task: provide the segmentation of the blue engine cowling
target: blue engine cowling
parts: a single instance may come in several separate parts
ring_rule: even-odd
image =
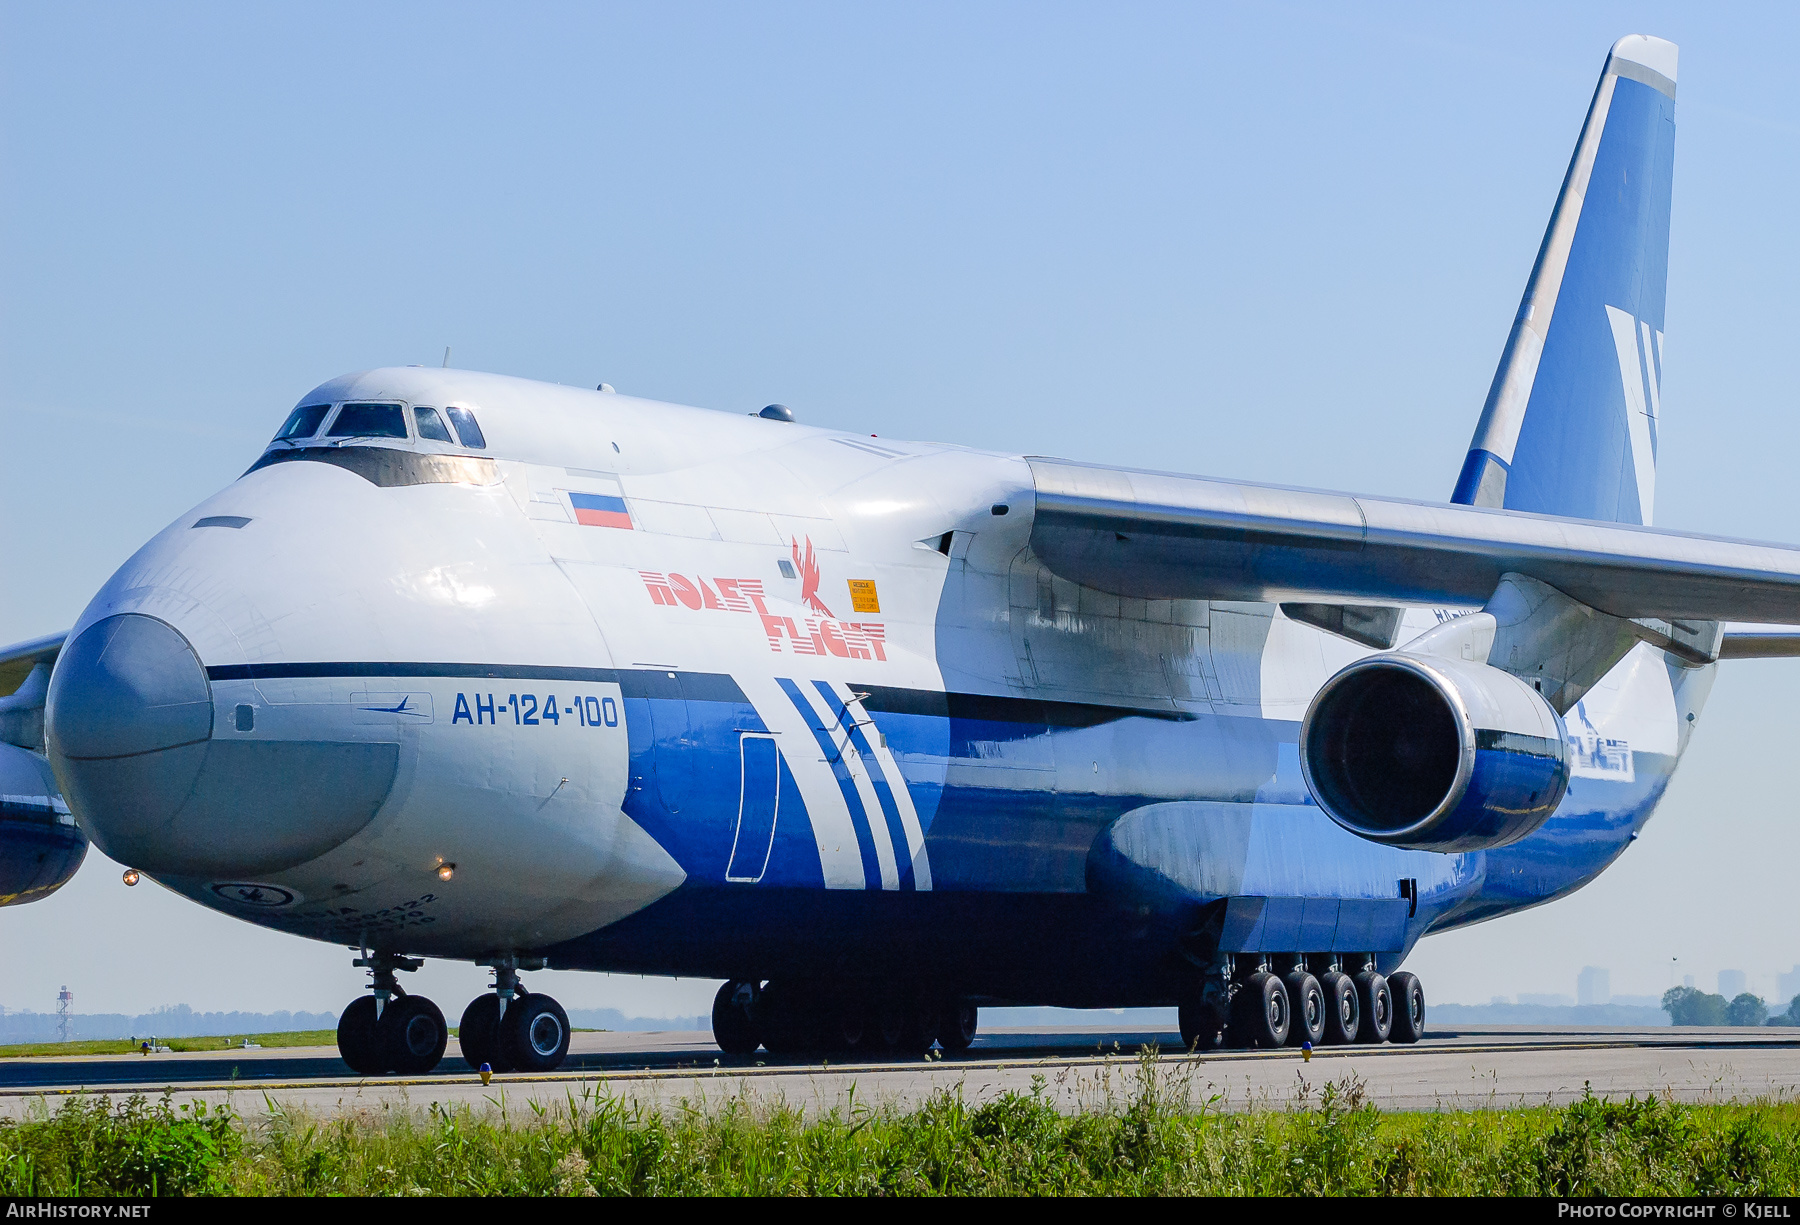
[[[48,896],[71,878],[84,860],[89,841],[74,821],[57,788],[47,760],[38,754],[10,744],[0,744],[0,906],[31,902]]]
[[[1562,720],[1537,691],[1515,676],[1484,664],[1399,653],[1384,653],[1364,658],[1333,675],[1315,697],[1302,724],[1299,761],[1314,800],[1339,825],[1363,838],[1398,847],[1446,852],[1491,849],[1518,841],[1538,829],[1564,798],[1570,767]]]

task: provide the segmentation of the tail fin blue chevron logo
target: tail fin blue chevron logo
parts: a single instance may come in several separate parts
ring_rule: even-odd
[[[1677,49],[1663,40],[1633,34],[1615,44],[1600,79],[1452,500],[1459,503],[1606,521],[1649,524],[1652,516],[1673,162]]]
[[[1616,349],[1625,401],[1625,414],[1642,523],[1648,526],[1652,521],[1654,497],[1658,415],[1660,410],[1660,386],[1663,334],[1620,308],[1608,306],[1607,311]]]

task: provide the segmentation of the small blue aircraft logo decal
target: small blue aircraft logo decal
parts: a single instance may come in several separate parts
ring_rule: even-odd
[[[433,722],[433,704],[429,693],[389,691],[385,692],[359,692],[351,694],[351,703],[357,713],[357,722],[382,723],[397,719],[402,721]]]

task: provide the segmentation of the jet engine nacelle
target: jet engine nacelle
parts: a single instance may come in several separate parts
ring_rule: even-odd
[[[1559,804],[1568,787],[1569,759],[1561,717],[1532,686],[1508,673],[1478,662],[1385,652],[1362,659],[1334,675],[1316,695],[1301,726],[1300,761],[1312,797],[1335,822],[1359,836],[1388,845],[1445,852],[1496,848],[1518,841],[1536,830]]]
[[[74,821],[57,788],[46,758],[26,749],[8,744],[0,744],[0,907],[38,900],[56,891],[73,876],[85,857],[89,841]]]

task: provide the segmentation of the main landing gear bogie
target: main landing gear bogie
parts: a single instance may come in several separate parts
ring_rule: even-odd
[[[1337,960],[1297,955],[1274,960],[1286,973],[1275,973],[1267,961],[1246,966],[1227,957],[1180,1001],[1181,1040],[1189,1051],[1203,1052],[1221,1045],[1240,1048],[1272,1048],[1282,1046],[1399,1043],[1416,1043],[1425,1033],[1425,998],[1417,976],[1401,971],[1388,978],[1374,968],[1373,958],[1359,957],[1351,961],[1352,974]],[[1309,959],[1320,972],[1316,975],[1306,966]]]
[[[450,1033],[441,1010],[430,999],[402,992],[394,978],[395,971],[417,969],[421,961],[379,953],[356,961],[371,970],[374,992],[352,1002],[342,1013],[337,1032],[340,1055],[358,1076],[425,1075],[437,1068],[447,1048]],[[476,998],[463,1012],[458,1037],[462,1055],[473,1070],[486,1065],[490,1072],[549,1072],[561,1065],[567,1054],[571,1032],[568,1016],[558,1002],[548,995],[527,992],[517,978],[516,966],[497,965],[495,992]]]
[[[936,1045],[948,1052],[965,1051],[973,1041],[978,1027],[978,1010],[972,1002],[911,991],[847,991],[800,980],[729,980],[716,993],[712,1015],[714,1038],[723,1053],[742,1058],[753,1054],[760,1046],[776,1057],[789,1058],[813,1054],[845,1056],[922,1055]]]
[[[565,1010],[552,996],[528,990],[518,978],[516,964],[495,964],[494,992],[476,998],[465,1010],[458,1030],[459,1045],[463,1058],[473,1070],[486,1065],[491,1072],[518,1072],[541,1073],[555,1070],[565,1061],[572,1030]]]

